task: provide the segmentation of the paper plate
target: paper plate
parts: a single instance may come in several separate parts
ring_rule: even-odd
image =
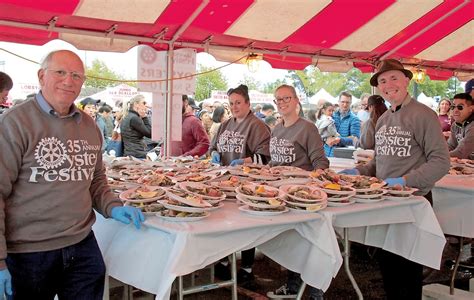
[[[166,191],[162,189],[159,189],[162,191],[158,191],[157,195],[153,197],[140,199],[131,199],[130,196],[131,194],[136,193],[137,188],[139,187],[137,187],[125,191],[119,194],[119,198],[124,201],[127,201],[133,203],[140,203],[155,202],[160,199],[164,197],[166,195]]]
[[[222,200],[226,197],[225,193],[218,188],[210,185],[197,182],[182,182],[178,184],[179,188],[188,192],[195,195],[201,196],[203,199],[208,200]],[[190,190],[190,188],[201,189],[208,188],[212,188],[217,190],[220,194],[220,196],[210,196],[198,193]]]
[[[174,217],[164,216],[158,213],[155,215],[160,219],[172,222],[189,222],[198,221],[206,218],[210,216],[210,213],[206,211],[205,215],[197,217]]]
[[[352,198],[347,201],[341,202],[336,202],[328,201],[327,206],[330,207],[337,207],[350,205],[355,203],[356,201],[356,200]]]
[[[144,215],[155,215],[157,212],[162,210],[163,209],[163,205],[161,203],[155,202],[151,202],[147,204],[141,205],[143,206],[136,205],[136,203],[134,203],[127,201],[124,205],[128,206],[132,206],[141,210]]]
[[[351,187],[343,187],[348,190],[335,190],[323,188],[320,189],[323,191],[330,197],[331,193],[333,195],[350,195],[355,193],[355,189]]]
[[[284,201],[292,207],[298,207],[303,208],[307,210],[316,211],[320,210],[326,207],[327,206],[327,202],[326,201],[315,203],[308,203],[292,202],[291,200],[285,199]]]
[[[200,208],[207,207],[212,207],[212,205],[206,201],[204,200],[199,201],[194,201],[178,195],[169,190],[167,192],[168,197],[176,201],[181,202],[190,206],[195,207],[202,207]],[[188,193],[191,196],[195,196],[195,195]]]
[[[327,200],[329,202],[340,202],[349,200],[351,197],[355,196],[356,193],[354,192],[346,196],[345,194],[343,197],[328,197]],[[328,196],[330,196],[329,194]]]
[[[380,190],[380,192],[376,194],[360,194],[356,193],[356,195],[354,197],[362,199],[371,199],[383,196],[387,192],[384,190]]]
[[[285,207],[285,209],[281,211],[256,211],[251,209],[246,205],[239,207],[239,210],[245,213],[258,216],[270,216],[279,215],[285,213],[289,211],[289,209]]]
[[[171,204],[166,200],[159,201],[159,203],[163,205],[165,208],[170,209],[176,211],[188,212],[193,213],[197,213],[204,212],[208,210],[210,210],[210,208],[191,207],[187,206],[183,206]]]
[[[246,198],[256,200],[266,200],[283,196],[279,189],[274,187],[265,185],[264,188],[270,191],[278,192],[276,196],[268,197],[267,197],[252,195],[248,195],[242,192],[242,188],[249,188],[255,190],[255,187],[259,185],[249,184],[248,185],[244,185],[236,188],[235,192],[242,195]]]
[[[322,202],[326,200],[327,199],[327,195],[325,192],[318,188],[312,186],[300,185],[284,185],[279,188],[286,196],[296,200],[296,201],[308,203]],[[299,197],[296,196],[288,193],[288,191],[292,188],[300,188],[309,190],[309,192],[317,197],[316,199],[307,199]]]
[[[404,187],[404,190],[395,190],[388,188],[383,188],[384,192],[385,190],[387,194],[396,195],[410,195],[419,190],[416,188],[408,187]]]
[[[236,199],[249,206],[255,207],[258,208],[276,208],[281,206],[285,206],[285,204],[283,200],[277,199],[279,202],[280,200],[280,204],[276,204],[274,205],[270,204],[267,202],[265,202],[269,204],[262,203],[264,202],[258,203],[254,203],[245,198],[245,195],[240,194],[236,194]],[[270,199],[266,199],[266,200],[275,199],[277,198],[268,198]]]

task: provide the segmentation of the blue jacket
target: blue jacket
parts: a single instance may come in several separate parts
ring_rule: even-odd
[[[335,146],[339,147],[343,147],[353,145],[353,140],[348,136],[355,136],[360,139],[360,121],[357,116],[350,112],[343,118],[341,118],[340,110],[333,114],[333,117],[337,131],[340,135],[340,142]],[[326,144],[324,144],[325,153],[327,157],[332,157],[334,148]]]

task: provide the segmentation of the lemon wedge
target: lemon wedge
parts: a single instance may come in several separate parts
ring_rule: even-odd
[[[138,193],[139,197],[144,199],[151,198],[157,195],[157,192],[153,191],[138,191]]]
[[[242,170],[243,170],[244,173],[249,173],[251,169],[248,167],[244,166]]]
[[[327,189],[335,190],[339,190],[339,191],[341,190],[341,186],[339,184],[331,183],[324,186]]]
[[[316,211],[321,207],[318,205],[312,205],[305,208],[307,209],[305,210],[310,211]]]
[[[271,205],[276,206],[281,204],[281,202],[277,199],[271,199],[267,202]]]
[[[265,187],[263,186],[258,186],[255,191],[257,193],[264,193],[265,191]]]

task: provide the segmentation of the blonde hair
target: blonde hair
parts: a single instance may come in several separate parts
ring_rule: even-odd
[[[126,116],[128,114],[129,110],[132,110],[136,104],[141,102],[146,103],[145,97],[143,95],[139,94],[137,94],[129,100],[124,102],[123,105],[123,112],[122,110],[123,116]]]

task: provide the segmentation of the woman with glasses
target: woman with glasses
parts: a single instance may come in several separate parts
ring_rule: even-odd
[[[439,121],[442,128],[443,134],[444,135],[446,139],[450,136],[451,130],[452,119],[450,115],[450,112],[451,102],[449,99],[445,98],[439,102],[438,111],[438,121]]]
[[[315,124],[299,116],[299,99],[293,86],[283,85],[276,89],[275,94],[275,103],[282,118],[282,122],[273,129],[270,144],[271,166],[278,166],[282,165],[299,167],[305,170],[325,169],[329,167],[329,162],[325,155],[322,141]],[[266,294],[270,298],[295,298],[301,284],[301,280],[299,274],[288,270],[288,274],[287,283],[276,290]],[[324,291],[314,288],[310,288],[310,295],[311,299],[321,299]]]
[[[141,95],[137,95],[131,99],[128,105],[128,110],[122,120],[120,127],[121,135],[124,148],[123,156],[133,156],[137,158],[146,158],[147,149],[143,139],[145,137],[151,138],[151,124],[147,115],[147,110],[145,98]]]
[[[387,111],[387,108],[385,104],[385,100],[381,96],[377,95],[373,95],[368,98],[368,102],[369,119],[362,123],[361,129],[361,133],[360,138],[356,146],[365,149],[375,149],[375,127],[378,120],[381,115]]]
[[[243,85],[237,87],[228,91],[229,103],[230,109],[232,116],[221,124],[216,134],[212,140],[210,150],[213,163],[217,163],[226,166],[232,166],[250,163],[267,164],[270,159],[269,150],[270,130],[261,119],[254,115],[250,108],[250,100],[247,86]],[[254,262],[255,248],[242,251],[242,257],[241,266],[237,274],[237,282],[242,286],[253,290],[255,286],[252,268]],[[227,261],[221,261],[215,265],[215,276],[223,280],[230,279],[230,271]]]

